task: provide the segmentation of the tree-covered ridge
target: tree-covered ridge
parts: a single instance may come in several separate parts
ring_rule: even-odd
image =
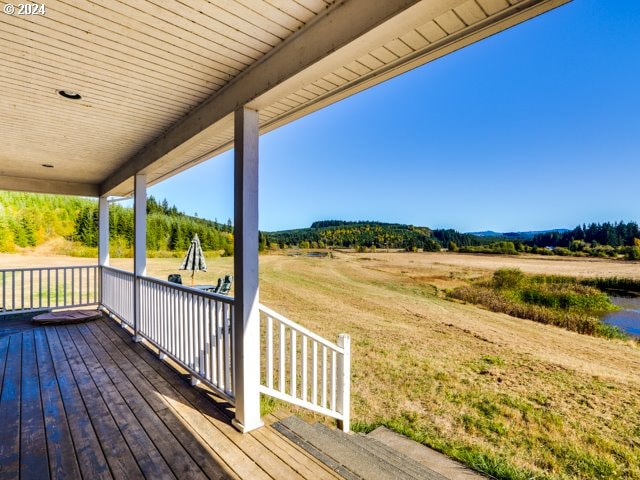
[[[355,221],[325,220],[315,222],[308,228],[273,232],[266,234],[268,244],[276,244],[283,248],[287,246],[298,246],[304,248],[320,248],[331,247],[354,248],[362,247],[367,248],[387,248],[413,250],[437,251],[453,242],[457,245],[478,245],[490,242],[491,240],[460,233],[450,229],[444,230],[433,230],[429,228],[401,224],[366,221]]]
[[[635,239],[640,239],[640,232],[637,222],[632,222],[626,223],[621,221],[616,223],[605,222],[601,224],[595,223],[579,225],[572,230],[564,232],[549,232],[537,235],[532,239],[531,244],[541,246],[573,248],[577,248],[584,244],[594,245],[607,245],[613,247],[635,246]]]
[[[61,237],[90,248],[98,247],[98,202],[87,198],[8,192],[0,192],[0,252],[12,252],[18,247],[37,246],[50,239]],[[185,251],[196,232],[199,236],[204,250],[220,250],[228,254],[233,254],[233,236],[231,223],[224,225],[216,222],[186,215],[165,200],[159,203],[152,196],[147,199],[147,248],[151,251]],[[113,203],[109,209],[110,233],[110,244],[113,254],[119,256],[131,254],[133,242],[133,210]]]

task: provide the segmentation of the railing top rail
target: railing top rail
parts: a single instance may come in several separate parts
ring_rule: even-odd
[[[205,291],[184,285],[166,281],[161,279],[143,276],[139,279],[146,281],[188,293],[197,296],[214,299],[218,301],[230,304],[234,304],[234,298],[230,296]]]
[[[110,266],[102,266],[102,268],[109,271],[113,271],[118,273],[127,274],[133,276],[134,276],[134,273],[130,271],[125,270],[118,268]]]
[[[302,326],[288,319],[280,314],[261,304],[259,306],[259,310],[296,331],[339,353],[344,353],[344,349],[336,344],[325,339]]]
[[[41,267],[24,267],[6,268],[0,269],[0,273],[11,272],[29,271],[58,270],[68,269],[87,268],[95,268],[99,266],[92,264],[90,265],[71,265],[63,266]]]

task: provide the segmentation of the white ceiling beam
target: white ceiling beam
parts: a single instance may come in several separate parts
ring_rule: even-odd
[[[419,0],[344,0],[314,19],[272,51],[243,72],[239,76],[130,159],[101,185],[99,194],[108,194],[126,180],[171,153],[175,155],[187,151],[207,137],[209,128],[238,108],[249,103],[271,89],[298,74],[317,62],[356,40],[377,27],[386,28],[387,22],[416,4]],[[460,4],[464,0],[435,1],[434,15]]]
[[[0,190],[19,191],[34,193],[59,194],[64,195],[72,195],[92,197],[99,197],[99,185],[95,184],[91,184],[51,180],[10,176],[1,175],[0,178]]]

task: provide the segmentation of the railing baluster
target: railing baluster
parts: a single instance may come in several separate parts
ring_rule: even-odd
[[[269,388],[273,388],[273,320],[271,316],[267,315],[266,334],[266,355],[265,362],[267,385]]]
[[[221,367],[221,352],[220,329],[220,321],[222,313],[222,303],[215,301],[215,311],[212,335],[212,340],[214,343],[214,371],[213,375],[214,379],[214,383],[220,385],[222,376]]]
[[[213,300],[213,307],[211,323],[211,333],[212,355],[212,380],[215,384],[219,384],[218,367],[218,321],[221,303],[216,300]]]
[[[229,367],[229,382],[228,384],[230,393],[233,392],[233,387],[235,380],[235,375],[236,369],[235,358],[233,354],[233,340],[236,335],[236,326],[233,320],[233,304],[227,303],[225,308],[229,311],[229,360],[226,362]]]
[[[295,330],[291,329],[290,336],[290,392],[291,396],[296,397],[297,387],[297,373],[296,369],[297,363],[297,338]]]
[[[327,392],[327,348],[323,344],[322,349],[322,367],[321,376],[322,380],[321,391],[321,406],[326,408]]]
[[[205,361],[206,344],[205,323],[205,303],[203,297],[198,296],[198,336],[197,334],[199,349],[199,372],[202,376],[206,378]]]
[[[30,281],[29,279],[30,289],[29,287],[30,295],[29,294],[30,301],[29,303],[30,309],[33,309],[33,296],[34,292],[33,289],[34,285],[33,276],[33,270],[30,270],[29,273]]]
[[[203,308],[203,336],[204,360],[204,373],[206,380],[210,382],[212,380],[211,365],[212,346],[210,341],[211,335],[211,326],[212,310],[211,299],[202,296]]]
[[[222,327],[223,337],[223,360],[222,365],[224,376],[222,383],[225,391],[231,391],[231,370],[232,366],[231,361],[232,356],[230,348],[231,345],[230,340],[230,325],[231,321],[230,312],[226,305],[223,305],[223,323]]]
[[[308,395],[307,367],[307,336],[303,334],[301,338],[301,376],[302,400],[306,402]]]
[[[24,309],[25,307],[24,294],[24,270],[22,270],[21,273],[21,289],[20,287],[21,295],[21,309]]]
[[[286,338],[285,325],[280,321],[279,330],[279,349],[280,353],[279,358],[279,390],[284,393],[285,391],[285,380],[286,376],[285,365],[285,354]]]
[[[317,390],[318,382],[318,373],[317,375],[318,366],[317,349],[318,343],[314,340],[312,344],[312,403],[316,405],[318,404],[318,388]]]
[[[188,332],[189,340],[189,364],[192,370],[196,370],[196,356],[197,352],[196,345],[196,327],[195,300],[192,294],[187,294],[188,298],[189,310],[189,328]]]
[[[336,405],[336,352],[332,350],[331,355],[331,385],[330,408],[335,411]]]

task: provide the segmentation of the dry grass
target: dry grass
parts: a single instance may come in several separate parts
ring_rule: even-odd
[[[501,478],[640,478],[640,350],[634,342],[595,338],[445,300],[437,295],[438,290],[463,285],[465,279],[483,276],[499,267],[516,267],[530,273],[550,273],[579,276],[612,276],[640,278],[638,264],[602,260],[528,257],[513,258],[447,254],[338,254],[333,258],[261,256],[261,302],[334,341],[340,331],[350,333],[353,340],[352,416],[359,428],[366,429],[383,422]],[[61,259],[0,255],[0,265],[79,264],[83,259]],[[209,260],[210,272],[197,276],[198,283],[209,283],[232,269],[232,258]],[[177,259],[150,259],[149,274],[162,278],[176,271]],[[127,260],[115,260],[115,266],[126,267]]]
[[[382,422],[504,478],[552,477],[557,478],[640,478],[640,428],[640,350],[631,342],[597,339],[447,301],[435,295],[436,288],[449,288],[464,282],[460,279],[479,277],[513,259],[431,254],[340,255],[334,259],[313,259],[302,257],[263,257],[261,292],[263,302],[333,340],[342,331],[353,336],[353,417],[365,429]],[[529,258],[518,265],[525,271],[552,273],[602,275],[609,271],[627,277],[627,263],[585,261],[564,263]],[[466,265],[456,264],[458,260],[471,259]]]

